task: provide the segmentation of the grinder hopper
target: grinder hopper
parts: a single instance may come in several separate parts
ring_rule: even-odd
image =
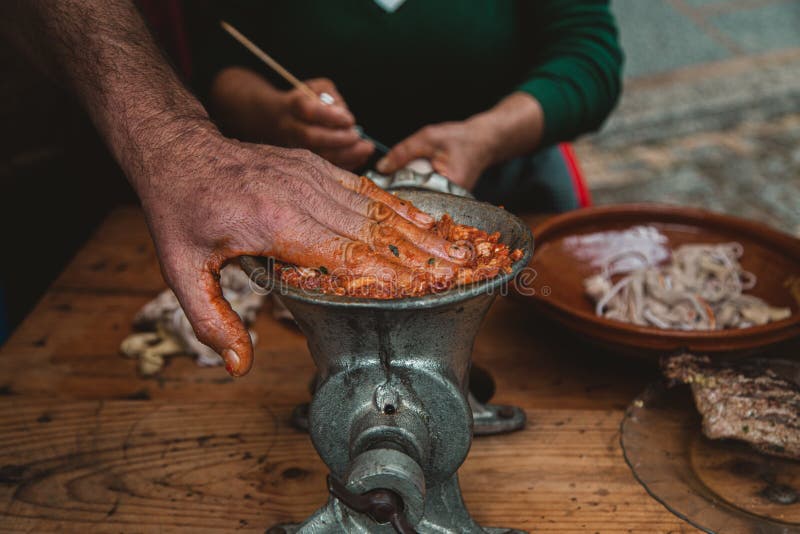
[[[438,294],[394,300],[364,299],[314,293],[275,282],[266,259],[243,257],[240,264],[258,286],[277,290],[305,335],[319,374],[309,412],[309,429],[314,447],[330,470],[330,501],[300,525],[281,525],[267,531],[273,534],[321,533],[516,533],[507,529],[483,528],[472,520],[462,501],[456,473],[472,443],[473,413],[466,396],[473,343],[483,317],[497,294],[501,293],[527,263],[532,251],[532,237],[526,225],[512,214],[488,204],[448,194],[406,190],[397,194],[437,218],[448,212],[457,223],[471,225],[490,232],[499,231],[505,244],[524,250],[524,257],[514,264],[512,273]]]

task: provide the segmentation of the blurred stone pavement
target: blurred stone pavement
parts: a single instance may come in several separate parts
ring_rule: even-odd
[[[787,232],[800,235],[800,0],[612,0],[626,54],[625,90],[619,106],[600,133],[582,138],[575,147],[596,204],[643,201],[674,203],[703,207],[763,221]]]

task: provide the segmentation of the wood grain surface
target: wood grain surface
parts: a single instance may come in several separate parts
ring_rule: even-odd
[[[0,351],[0,531],[178,532],[247,530],[262,531],[276,521],[301,520],[325,501],[324,468],[306,436],[287,424],[292,406],[309,398],[307,385],[314,371],[303,336],[294,326],[273,320],[267,306],[254,327],[259,335],[254,371],[242,379],[231,380],[221,368],[199,368],[187,357],[173,358],[157,379],[137,377],[134,361],[119,356],[119,343],[131,332],[130,321],[139,307],[165,287],[140,210],[125,208],[113,212]],[[475,344],[475,363],[489,370],[496,384],[495,402],[520,404],[531,419],[523,433],[477,439],[460,473],[467,505],[483,524],[522,528],[537,532],[696,532],[653,500],[633,478],[620,452],[618,428],[624,407],[658,372],[650,366],[617,358],[543,322],[522,303],[500,298],[488,315]]]
[[[91,529],[102,532],[154,530],[164,531],[241,530],[260,531],[277,521],[300,521],[323,502],[326,470],[312,448],[307,435],[289,429],[284,423],[289,408],[225,403],[164,404],[159,402],[103,401],[56,403],[46,402],[7,402],[0,405],[0,495],[7,523],[25,531],[47,532],[62,527]],[[477,439],[460,473],[467,506],[482,524],[509,526],[539,532],[655,532],[680,531],[681,525],[633,483],[627,467],[621,460],[617,436],[621,412],[594,410],[530,410],[527,430],[516,434]]]

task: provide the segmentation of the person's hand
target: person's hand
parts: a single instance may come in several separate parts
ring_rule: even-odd
[[[494,164],[531,152],[539,144],[544,126],[543,111],[538,101],[527,93],[515,92],[505,98],[489,110],[476,114],[464,121],[435,124],[423,128],[398,144],[376,165],[378,171],[387,174],[402,168],[415,159],[424,158],[430,161],[435,171],[468,190],[472,190],[485,169]]]
[[[165,277],[181,303],[198,338],[223,356],[230,375],[241,376],[251,368],[253,352],[247,330],[223,297],[219,285],[219,271],[226,262],[242,255],[272,256],[284,262],[371,277],[380,283],[414,284],[414,269],[427,269],[453,276],[456,265],[464,262],[467,251],[452,244],[430,231],[435,219],[369,181],[342,170],[307,151],[241,143],[223,137],[208,124],[177,135],[147,159],[134,183],[141,184],[139,192]]]
[[[377,163],[376,167],[379,172],[387,174],[402,168],[415,159],[424,158],[430,161],[434,171],[446,177],[455,183],[469,190],[473,188],[482,172],[490,165],[494,158],[493,143],[488,131],[475,122],[465,121],[444,123],[427,126],[395,145],[387,155]]]
[[[284,146],[309,149],[338,166],[350,170],[354,170],[364,165],[374,150],[374,145],[361,139],[355,129],[355,120],[335,86],[329,79],[319,78],[304,81],[318,95],[325,93],[334,99],[329,105],[316,98],[311,98],[306,92],[296,89],[280,94],[279,111],[275,123],[278,134],[282,139]]]

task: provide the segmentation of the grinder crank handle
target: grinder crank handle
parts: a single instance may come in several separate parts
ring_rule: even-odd
[[[362,494],[353,493],[342,483],[329,474],[327,478],[328,489],[330,493],[346,506],[356,512],[364,514],[380,524],[390,523],[398,534],[418,534],[414,528],[408,521],[403,512],[404,506],[402,498],[393,491],[386,489],[375,489]]]

